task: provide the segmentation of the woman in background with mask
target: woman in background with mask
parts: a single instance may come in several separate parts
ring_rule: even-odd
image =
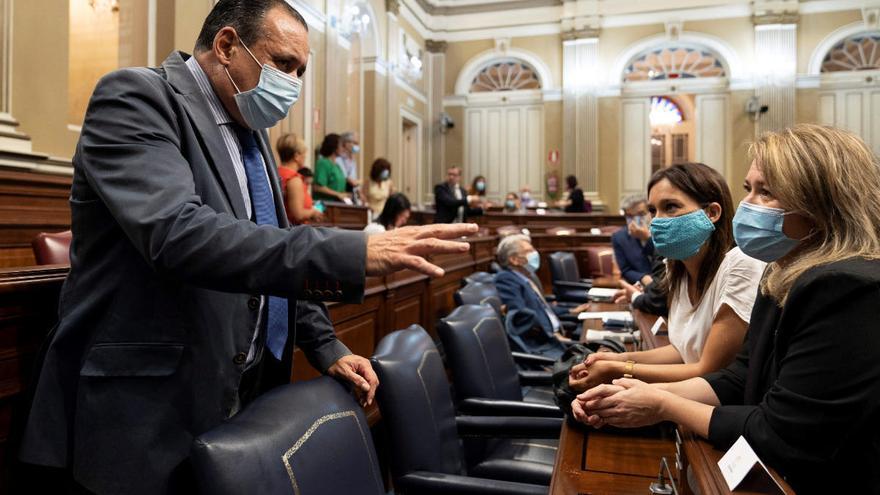
[[[572,367],[569,382],[573,389],[582,391],[624,376],[634,377],[647,382],[661,382],[682,380],[718,370],[731,363],[741,348],[765,263],[747,256],[733,244],[732,218],[734,214],[730,192],[725,180],[717,171],[703,164],[689,163],[670,166],[655,173],[648,185],[648,208],[653,217],[650,227],[656,252],[667,259],[667,274],[664,283],[670,296],[668,327],[670,345],[646,351],[618,353],[593,353],[582,364]]]
[[[519,211],[520,207],[519,199],[516,193],[510,191],[506,196],[503,211],[507,213],[511,213]]]
[[[743,185],[747,194],[734,218],[734,239],[746,254],[770,262],[760,287],[745,345],[733,364],[718,372],[680,382],[648,385],[638,380],[621,380],[589,390],[572,402],[576,418],[588,424],[633,427],[665,421],[675,422],[708,439],[719,449],[727,449],[742,435],[763,462],[779,471],[798,493],[880,493],[880,334],[877,321],[880,295],[880,169],[873,151],[858,137],[848,131],[805,124],[763,136],[750,148],[753,162]]]
[[[370,179],[367,190],[367,199],[368,205],[375,216],[379,216],[382,212],[386,201],[390,195],[394,192],[394,186],[391,180],[391,165],[389,161],[383,158],[377,158],[372,164],[370,172]]]

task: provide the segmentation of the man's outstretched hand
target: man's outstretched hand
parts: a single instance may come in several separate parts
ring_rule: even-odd
[[[380,234],[367,236],[367,250],[366,275],[371,276],[379,276],[389,274],[402,269],[411,269],[436,278],[444,275],[443,269],[427,261],[424,257],[440,254],[463,254],[469,251],[469,243],[450,241],[466,236],[475,234],[479,228],[476,224],[434,224],[436,225],[402,227]]]

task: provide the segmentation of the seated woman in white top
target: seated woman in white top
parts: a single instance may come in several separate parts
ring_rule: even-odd
[[[717,171],[703,164],[689,163],[663,169],[654,174],[648,186],[648,202],[653,218],[650,228],[656,251],[667,259],[667,277],[663,282],[671,295],[668,326],[670,345],[647,351],[618,353],[593,353],[582,364],[572,367],[569,383],[576,390],[584,390],[626,375],[648,382],[664,382],[681,380],[721,369],[733,361],[743,342],[765,264],[747,256],[733,246],[732,219],[734,212],[730,192],[725,180]]]
[[[411,204],[407,197],[401,193],[393,193],[387,199],[381,213],[374,222],[367,225],[363,230],[369,235],[385,232],[406,225],[410,217],[411,209]]]

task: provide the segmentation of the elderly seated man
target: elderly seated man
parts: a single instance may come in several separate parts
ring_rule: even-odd
[[[540,288],[540,282],[535,275],[540,265],[540,257],[527,235],[511,235],[500,241],[497,251],[497,259],[503,269],[495,275],[495,282],[500,298],[507,307],[510,320],[506,328],[522,341],[527,351],[551,357],[558,358],[564,348],[558,341],[570,341],[562,333],[565,328],[574,330],[578,327],[576,315],[587,308],[587,304],[572,308],[563,308],[547,302]]]

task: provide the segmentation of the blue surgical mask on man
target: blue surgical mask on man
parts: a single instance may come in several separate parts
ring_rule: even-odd
[[[784,234],[783,229],[784,218],[789,213],[781,209],[762,206],[741,201],[733,220],[733,232],[735,241],[742,252],[751,257],[768,263],[775,261],[789,253],[800,241],[790,238]]]
[[[533,272],[537,272],[540,267],[540,254],[536,251],[532,251],[526,255],[527,264],[526,268]]]
[[[255,130],[264,129],[274,126],[287,115],[292,105],[298,100],[302,86],[302,81],[266,64],[261,64],[242,40],[242,45],[254,61],[262,67],[259,82],[253,89],[242,92],[238,87],[225,67],[226,73],[237,92],[234,96],[237,105],[248,127]]]
[[[353,144],[351,152],[354,154],[356,154],[360,152],[360,146],[356,144]]]
[[[696,255],[715,229],[714,225],[703,210],[700,209],[687,214],[675,217],[654,218],[650,225],[650,229],[656,253],[669,259],[678,260],[684,260]]]

